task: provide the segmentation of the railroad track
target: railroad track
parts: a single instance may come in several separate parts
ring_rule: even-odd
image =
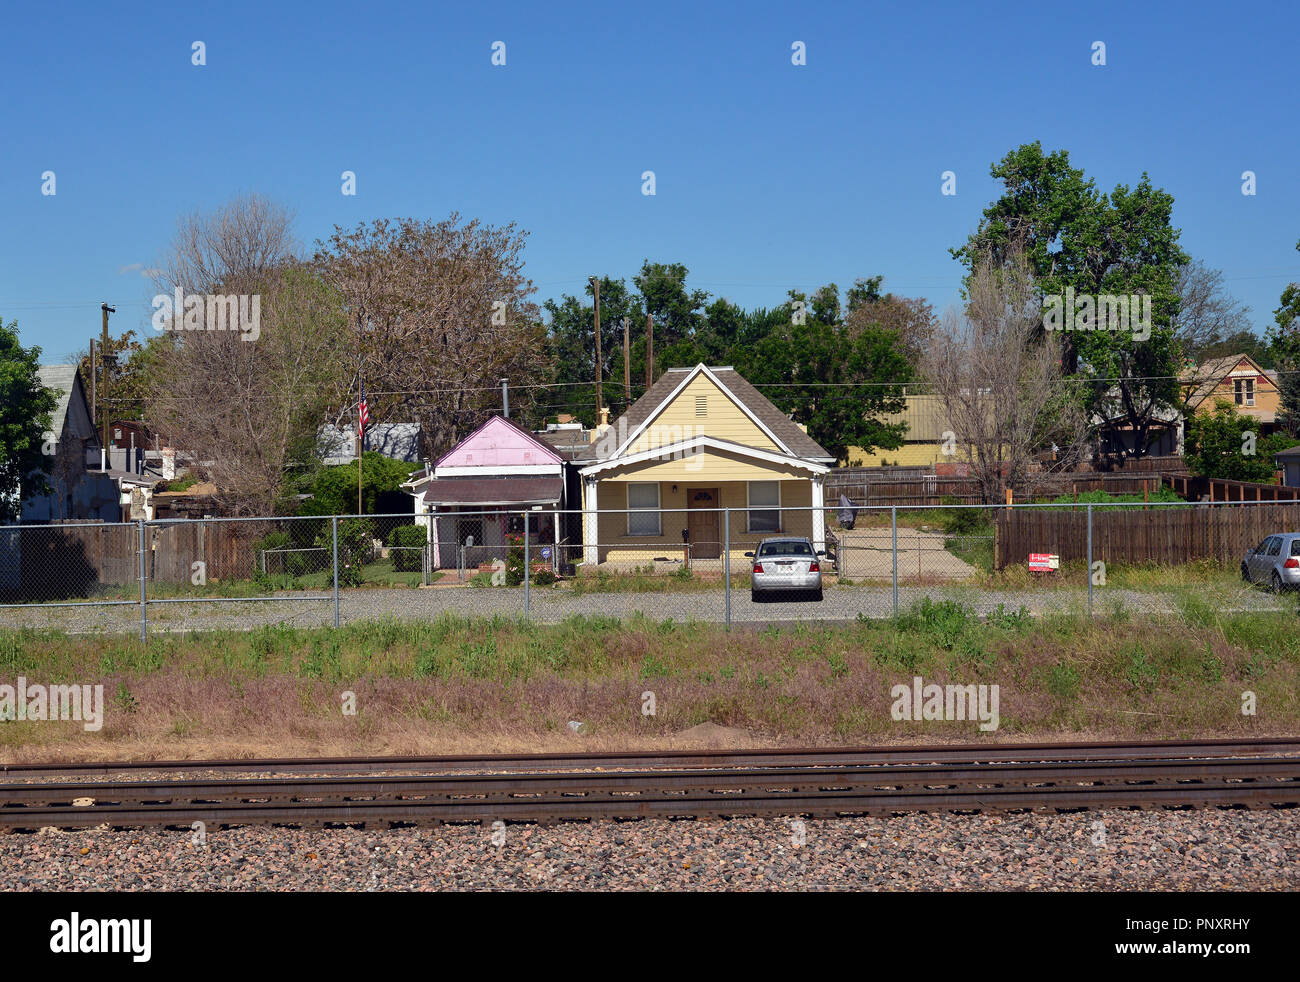
[[[631,770],[564,770],[394,776],[17,783],[0,785],[0,829],[162,826],[280,824],[313,826],[431,824],[498,821],[547,822],[596,819],[883,815],[912,811],[1039,811],[1114,808],[1215,807],[1300,808],[1300,756],[1131,756],[1117,753],[1137,746],[1089,745],[1090,750],[1111,755],[1096,759],[948,763],[880,762],[810,766],[720,766]]]
[[[735,750],[590,753],[238,759],[37,763],[0,764],[0,778],[86,777],[147,773],[154,774],[216,773],[371,774],[394,772],[440,773],[471,770],[484,772],[735,767],[836,767],[887,764],[966,763],[1209,758],[1300,753],[1300,738],[1276,738],[1249,741],[1231,740],[1065,743],[981,744],[839,748],[802,748],[771,750]]]

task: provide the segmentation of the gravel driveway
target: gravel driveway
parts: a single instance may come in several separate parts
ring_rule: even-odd
[[[506,825],[494,846],[492,829],[475,826],[390,830],[251,828],[207,832],[204,845],[195,846],[191,830],[45,832],[0,837],[0,890],[204,890],[241,891],[330,890],[710,890],[1065,890],[1300,890],[1300,811],[1124,811],[1053,815],[983,815],[915,814],[883,819],[805,820],[801,826],[789,819],[565,824],[548,827]]]
[[[901,527],[898,531],[898,558],[900,575],[951,580],[961,580],[978,574],[976,568],[945,549],[943,544],[951,537],[944,534]],[[893,574],[893,534],[890,528],[865,528],[838,531],[839,543],[836,552],[836,559],[841,575],[851,579],[890,579]]]

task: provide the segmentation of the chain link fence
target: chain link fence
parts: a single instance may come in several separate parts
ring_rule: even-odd
[[[1244,584],[1241,573],[1247,552],[1273,534],[1300,530],[1300,502],[1116,503],[721,509],[708,508],[577,511],[496,509],[415,514],[40,524],[0,527],[0,625],[50,627],[72,631],[164,631],[254,627],[275,622],[315,626],[388,617],[433,619],[444,613],[557,622],[571,616],[744,623],[896,617],[933,604],[959,604],[986,618],[1103,612],[1176,613],[1197,605],[1228,611],[1259,609],[1284,602],[1263,583]]]

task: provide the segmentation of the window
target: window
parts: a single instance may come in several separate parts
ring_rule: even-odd
[[[815,554],[807,542],[795,540],[787,540],[766,544],[761,546],[758,553],[759,557],[779,556],[811,557]]]
[[[1254,378],[1239,378],[1234,380],[1234,400],[1237,405],[1254,406]]]
[[[627,500],[629,509],[627,530],[629,535],[641,535],[656,536],[661,535],[659,484],[655,483],[629,483],[627,487]]]
[[[1267,555],[1271,557],[1280,555],[1282,541],[1281,537],[1275,536],[1270,539]]]
[[[780,497],[780,485],[778,481],[748,482],[748,532],[770,532],[777,531],[781,528]]]

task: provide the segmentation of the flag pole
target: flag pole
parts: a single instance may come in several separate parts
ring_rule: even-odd
[[[361,386],[361,396],[358,409],[357,461],[358,465],[357,508],[358,517],[363,513],[362,496],[362,476],[365,428],[368,421],[368,408],[365,395],[364,383],[362,379]]]

